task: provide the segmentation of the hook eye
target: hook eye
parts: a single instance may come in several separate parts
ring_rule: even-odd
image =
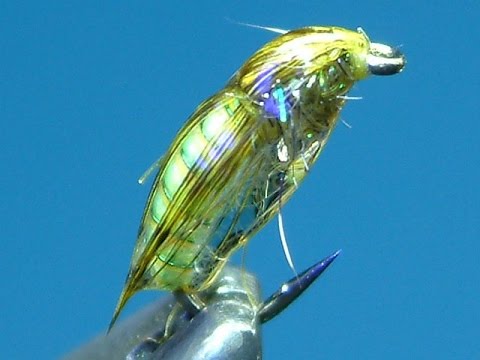
[[[405,66],[406,62],[405,58],[402,52],[397,49],[390,46],[378,43],[370,43],[370,52],[367,56],[367,60],[368,68],[371,74],[376,75],[393,75],[398,73],[402,71]]]

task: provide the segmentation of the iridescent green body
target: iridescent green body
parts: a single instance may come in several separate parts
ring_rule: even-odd
[[[146,205],[125,287],[116,309],[113,322],[128,299],[139,289],[183,290],[187,293],[207,288],[234,250],[242,245],[279,211],[279,202],[286,203],[319,155],[337,121],[347,93],[356,82],[368,75],[367,60],[370,49],[370,42],[364,33],[333,27],[309,27],[286,33],[259,49],[236,73],[225,87],[200,105],[177,135],[162,161]]]

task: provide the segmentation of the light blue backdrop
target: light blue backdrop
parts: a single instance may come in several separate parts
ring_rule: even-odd
[[[294,306],[264,328],[265,359],[480,359],[480,273],[478,264],[480,231],[479,160],[479,1],[242,1],[189,5],[178,1],[162,5],[161,1],[3,2],[0,6],[0,74],[1,254],[0,343],[4,359],[53,359],[106,329],[123,282],[148,188],[137,186],[136,179],[167,147],[181,125],[199,102],[220,88],[250,54],[275,35],[267,32],[235,25],[224,18],[284,28],[318,25],[362,26],[374,41],[401,46],[408,58],[407,70],[398,77],[370,79],[357,85],[351,95],[363,96],[363,100],[349,102],[342,116],[353,128],[340,125],[308,179],[284,210],[287,235],[299,270],[341,247],[344,253],[318,283]],[[273,223],[252,240],[247,252],[247,267],[259,275],[266,295],[292,275],[284,260],[276,227]],[[127,316],[162,293],[141,293],[130,302],[122,316]]]

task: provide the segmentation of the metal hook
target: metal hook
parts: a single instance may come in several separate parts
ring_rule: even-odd
[[[393,75],[398,73],[402,71],[406,64],[406,60],[403,54],[397,49],[393,47],[383,44],[377,43],[370,43],[370,52],[367,58],[367,62],[370,73],[374,75]]]
[[[318,262],[297,276],[282,285],[279,290],[264,301],[257,315],[262,324],[267,322],[276,316],[284,310],[308,288],[329,266],[337,257],[342,252],[339,249],[338,251]]]

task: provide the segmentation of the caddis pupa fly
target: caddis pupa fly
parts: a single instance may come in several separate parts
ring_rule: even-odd
[[[192,294],[208,287],[234,251],[243,245],[274,216],[295,191],[319,156],[338,120],[340,112],[348,98],[347,94],[354,84],[370,75],[391,75],[399,73],[405,65],[404,56],[395,48],[370,41],[363,30],[353,31],[337,27],[307,27],[291,31],[286,31],[254,53],[238,70],[223,88],[199,105],[178,133],[168,150],[158,163],[158,171],[145,208],[125,285],[111,322],[112,326],[128,299],[140,289],[178,290]]]

